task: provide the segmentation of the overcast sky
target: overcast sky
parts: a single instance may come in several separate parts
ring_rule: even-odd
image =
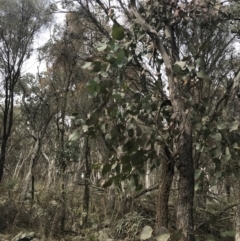
[[[36,50],[40,47],[44,45],[49,39],[50,37],[55,23],[64,23],[65,15],[65,13],[55,13],[54,16],[54,20],[52,24],[52,25],[47,28],[45,28],[35,36],[34,41],[34,46],[33,44],[34,51],[30,58],[24,63],[22,71],[22,75],[23,75],[30,72],[30,73],[34,74],[34,75],[38,73],[38,71],[41,72],[46,70],[46,66],[44,62],[40,63],[38,62],[37,57],[38,54]]]

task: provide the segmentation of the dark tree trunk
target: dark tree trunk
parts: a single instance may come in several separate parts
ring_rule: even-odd
[[[186,119],[184,119],[184,124],[179,142],[179,158],[176,162],[176,165],[179,172],[178,194],[177,217],[177,224],[178,230],[183,230],[183,237],[181,241],[195,241],[194,234],[193,211],[194,187],[194,163],[192,155],[192,133],[190,125]]]
[[[65,183],[65,173],[63,173],[63,178],[61,188],[62,204],[62,211],[61,215],[60,228],[62,233],[64,233],[65,229],[66,212],[66,198]]]
[[[85,228],[87,227],[88,219],[89,210],[90,192],[90,188],[89,184],[91,172],[91,167],[89,157],[90,153],[89,142],[89,138],[87,135],[86,139],[85,160],[85,167],[86,169],[84,181],[84,185],[85,189],[84,190],[83,207],[83,214],[84,214],[83,218],[82,227]]]
[[[3,112],[2,131],[1,136],[2,141],[1,145],[0,162],[0,181],[1,183],[4,171],[4,167],[6,159],[6,152],[8,140],[10,136],[12,128],[13,123],[13,119],[14,99],[14,88],[20,76],[20,66],[19,64],[18,69],[14,74],[13,68],[8,70],[10,72],[8,73],[10,77],[6,78],[5,78],[4,82],[5,90],[4,89],[5,95],[5,99],[4,103]]]
[[[34,199],[34,193],[35,187],[34,186],[35,184],[34,175],[32,175],[32,180],[31,184],[32,184],[31,188],[31,192],[32,202]]]
[[[1,183],[4,171],[5,157],[5,148],[6,150],[5,146],[3,149],[3,143],[2,146],[1,150],[0,163],[0,181]]]
[[[193,149],[192,142],[192,128],[189,119],[191,116],[191,112],[187,108],[185,104],[184,100],[180,94],[179,96],[180,91],[178,83],[180,81],[171,73],[169,76],[169,84],[170,96],[175,117],[173,120],[175,123],[176,128],[179,128],[179,133],[175,137],[176,149],[174,153],[175,159],[175,164],[179,173],[178,191],[177,214],[177,226],[178,230],[182,230],[183,234],[181,241],[195,241],[194,233],[193,210],[194,188],[194,163],[192,149]]]
[[[156,231],[161,229],[159,228],[164,227],[168,228],[168,202],[171,188],[174,174],[174,161],[170,159],[167,158],[162,160],[161,169],[161,175],[157,198],[156,207],[156,228],[155,226]],[[166,148],[165,153],[167,150]]]

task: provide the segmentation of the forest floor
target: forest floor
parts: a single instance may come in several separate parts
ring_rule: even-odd
[[[114,194],[112,199],[110,200],[108,192],[91,189],[89,208],[88,223],[86,227],[82,228],[83,212],[83,186],[76,185],[67,188],[65,203],[63,203],[61,189],[56,188],[51,190],[47,190],[37,185],[33,201],[30,193],[28,193],[23,200],[20,192],[17,186],[10,190],[5,188],[0,188],[0,241],[17,241],[22,240],[45,241],[49,240],[76,241],[86,240],[93,241],[140,240],[139,236],[144,226],[148,225],[154,228],[155,210],[155,194],[153,193],[144,196],[136,200],[133,200],[122,196],[118,193]],[[199,204],[195,211],[196,233],[198,241],[212,240],[221,241],[219,240],[229,241],[233,240],[231,230],[233,229],[233,225],[229,218],[232,210],[221,214],[221,222],[218,222],[217,215],[222,208],[220,204],[214,203],[209,203],[207,208]],[[175,216],[176,210],[176,202],[173,198],[169,204],[169,229],[170,233],[176,232]],[[34,231],[33,239],[20,239],[14,238],[21,233],[26,235]],[[221,234],[225,234],[224,238]]]

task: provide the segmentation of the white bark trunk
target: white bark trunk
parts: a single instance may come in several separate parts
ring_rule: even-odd
[[[42,154],[45,159],[48,163],[48,168],[47,183],[47,187],[52,187],[50,186],[54,187],[55,185],[55,180],[56,182],[54,173],[55,171],[55,167],[54,163],[55,163],[54,159],[50,159],[43,150],[42,153]]]
[[[148,189],[149,188],[151,183],[150,182],[150,167],[149,162],[146,163],[146,167],[145,182],[145,188]]]

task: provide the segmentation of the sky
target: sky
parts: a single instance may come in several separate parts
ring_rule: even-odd
[[[48,29],[40,33],[36,36],[35,35],[33,47],[34,50],[30,58],[27,60],[25,62],[22,69],[22,75],[23,75],[30,72],[30,73],[35,74],[38,72],[38,67],[40,72],[43,71],[44,71],[45,67],[45,64],[43,63],[42,62],[41,66],[37,59],[37,48],[41,47],[42,46],[47,42],[50,37],[51,33],[51,31],[52,30]]]
[[[58,23],[64,23],[65,17],[65,13],[60,13],[62,12],[58,13],[55,13],[53,22],[50,27],[44,28],[35,36],[34,41],[33,48],[34,50],[30,58],[26,61],[25,62],[22,69],[22,75],[26,74],[27,73],[31,73],[35,75],[36,74],[42,72],[46,70],[46,65],[43,60],[43,62],[41,63],[39,63],[37,58],[38,56],[37,49],[45,44],[50,38],[53,30],[54,24]]]
[[[54,24],[57,23],[64,23],[65,15],[65,13],[61,12],[61,6],[58,2],[57,7],[58,11],[54,14],[54,20],[52,24],[52,25],[47,28],[45,28],[35,36],[33,48],[34,48],[34,51],[30,58],[24,63],[22,71],[22,75],[23,75],[30,72],[31,73],[35,75],[36,74],[46,70],[46,65],[44,62],[40,63],[38,62],[37,57],[37,48],[38,48],[44,45],[49,39],[53,30]],[[236,41],[235,43],[235,47],[237,52],[240,52],[240,41]]]

